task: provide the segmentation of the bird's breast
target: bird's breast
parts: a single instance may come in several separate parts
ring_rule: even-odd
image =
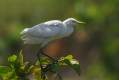
[[[71,35],[74,31],[73,27],[67,27],[69,28],[64,28],[62,31],[57,37],[61,38],[66,37]]]

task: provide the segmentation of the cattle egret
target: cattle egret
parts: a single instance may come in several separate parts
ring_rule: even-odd
[[[41,46],[40,53],[41,53],[50,58],[53,59],[53,58],[49,56],[42,51],[43,46],[44,47],[50,42],[54,40],[63,38],[71,35],[74,31],[74,25],[79,24],[86,24],[83,22],[75,20],[77,19],[71,18],[69,18],[63,21],[63,22],[59,20],[53,20],[49,21],[36,25],[31,28],[27,28],[20,32],[22,33],[19,34],[26,34],[20,38],[24,41],[24,44],[41,44]],[[39,60],[40,62],[40,59],[39,54],[37,54]],[[42,68],[42,65],[41,66]]]
[[[24,44],[40,44],[41,42],[41,45],[42,43],[41,48],[45,46],[50,42],[54,40],[59,39],[66,37],[70,35],[74,32],[74,30],[73,26],[77,24],[84,24],[84,22],[78,21],[77,20],[73,18],[68,18],[70,19],[67,19],[64,21],[63,22],[58,20],[53,20],[49,21],[36,25],[31,28],[27,28],[20,32],[22,33],[19,34],[26,34],[20,38],[24,41]]]

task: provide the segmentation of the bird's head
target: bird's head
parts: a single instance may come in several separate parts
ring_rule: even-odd
[[[66,25],[72,25],[73,26],[77,24],[86,24],[84,22],[78,21],[75,19],[73,18],[69,18],[64,21],[62,22]]]

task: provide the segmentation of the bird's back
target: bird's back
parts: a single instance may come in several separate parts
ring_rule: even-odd
[[[42,24],[49,25],[51,27],[56,27],[63,26],[63,22],[59,20],[52,20],[50,21],[45,22]]]

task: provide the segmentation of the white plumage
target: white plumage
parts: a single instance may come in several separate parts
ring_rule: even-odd
[[[70,18],[66,20],[62,22],[62,21],[57,20],[53,20],[42,23],[32,27],[33,28],[27,28],[20,32],[22,33],[19,34],[25,34],[25,35],[21,37],[24,42],[24,44],[37,44],[41,43],[43,45],[40,47],[45,47],[43,46],[47,45],[47,43],[53,40],[58,39],[71,35],[74,31],[73,26],[76,24],[84,24],[84,22],[77,21],[77,20],[73,18]]]

